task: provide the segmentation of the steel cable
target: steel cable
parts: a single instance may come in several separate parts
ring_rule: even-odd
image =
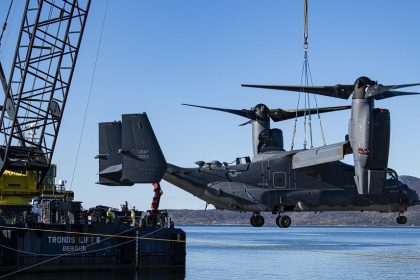
[[[72,190],[74,178],[77,166],[82,141],[84,132],[85,125],[91,97],[93,85],[94,82],[97,65],[103,34],[109,4],[109,0],[107,0],[101,28],[99,40],[95,58],[94,67],[91,79],[90,86],[86,103],[83,120],[82,123],[82,128],[80,134],[76,155],[75,161],[73,169],[72,174],[70,185],[70,190]]]
[[[11,0],[8,10],[5,21],[4,21],[2,29],[0,36],[0,50],[1,48],[1,43],[4,33],[6,29],[8,20],[12,6],[13,6],[13,1],[15,0]]]

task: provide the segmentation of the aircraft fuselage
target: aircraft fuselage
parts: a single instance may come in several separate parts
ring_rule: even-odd
[[[217,208],[237,211],[254,212],[313,211],[365,211],[398,212],[406,211],[408,207],[414,205],[418,200],[417,193],[397,180],[389,179],[384,187],[385,191],[379,195],[359,195],[354,179],[354,167],[338,161],[297,169],[292,168],[291,158],[292,152],[276,152],[274,153],[260,154],[256,161],[233,165],[224,165],[217,162],[210,163],[198,168],[182,168],[169,164],[163,179],[213,205]]]

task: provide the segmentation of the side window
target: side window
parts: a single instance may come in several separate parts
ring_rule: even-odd
[[[46,174],[44,175],[47,177],[55,177],[56,175],[56,166],[52,164],[51,164]]]
[[[387,171],[386,182],[386,188],[397,188],[399,186],[399,182],[398,177],[395,171],[391,170],[389,170]]]
[[[286,186],[286,174],[283,172],[274,172],[273,175],[273,184],[275,188],[285,188]]]

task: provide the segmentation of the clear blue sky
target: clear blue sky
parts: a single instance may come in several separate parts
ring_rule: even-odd
[[[249,108],[259,103],[265,103],[271,108],[295,108],[297,101],[297,94],[241,88],[240,83],[299,84],[303,57],[302,39],[303,25],[303,1],[200,0],[166,1],[122,1],[110,0],[83,140],[72,188],[85,207],[101,204],[117,206],[127,200],[139,209],[149,209],[152,193],[152,185],[114,188],[96,185],[98,166],[94,158],[98,150],[98,122],[120,119],[122,113],[147,112],[168,162],[184,166],[193,166],[196,160],[209,160],[232,161],[236,156],[252,155],[251,126],[238,127],[244,120],[236,116],[181,106],[181,102],[229,108]],[[420,55],[419,51],[420,17],[420,1],[363,0],[343,1],[318,0],[309,2],[309,55],[314,85],[352,84],[358,76],[366,75],[384,84],[420,82]],[[59,177],[71,181],[78,141],[95,59],[106,0],[93,0],[87,26],[76,69],[54,158],[59,167]],[[389,165],[399,173],[420,177],[419,148],[420,96],[389,99],[377,102],[377,106],[390,109],[392,117],[392,139]],[[205,203],[164,182],[161,208],[181,208],[200,209]],[[343,140],[347,130],[349,112],[341,112],[321,116],[328,144]],[[1,48],[1,62],[8,72],[15,45],[14,34],[12,30]],[[292,120],[274,125],[284,130],[286,148],[290,147]],[[349,104],[349,101],[318,97],[319,106]],[[21,7],[15,7],[9,31],[20,22]],[[0,19],[3,23],[9,1],[1,0],[0,5]],[[296,148],[302,147],[302,121],[299,122]],[[321,145],[318,123],[314,122],[316,144]],[[25,1],[15,1],[20,6]]]

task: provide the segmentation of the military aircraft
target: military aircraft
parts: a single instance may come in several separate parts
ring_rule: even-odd
[[[388,110],[375,108],[374,101],[396,96],[418,94],[414,92],[401,92],[396,89],[420,85],[412,84],[384,86],[365,77],[359,77],[353,85],[342,85],[317,87],[252,85],[242,85],[248,87],[305,92],[347,99],[353,94],[351,106],[320,108],[320,113],[342,110],[352,108],[348,134],[341,143],[316,148],[286,151],[283,146],[283,135],[279,128],[270,129],[270,120],[279,121],[305,115],[315,111],[270,109],[261,103],[250,110],[235,110],[184,104],[191,106],[231,113],[248,118],[252,124],[254,157],[236,158],[233,165],[218,161],[197,161],[195,168],[183,168],[166,162],[146,113],[123,115],[122,122],[99,123],[99,184],[114,186],[132,185],[136,183],[157,183],[162,179],[194,195],[219,209],[236,211],[253,212],[249,222],[255,227],[263,227],[264,219],[260,212],[271,212],[276,215],[276,224],[284,229],[291,225],[291,218],[284,213],[291,211],[365,211],[394,212],[398,213],[396,222],[404,225],[408,219],[402,214],[410,207],[420,203],[418,194],[399,180],[396,172],[388,167],[388,161],[390,137],[390,115]],[[348,154],[353,154],[354,166],[340,162]]]

